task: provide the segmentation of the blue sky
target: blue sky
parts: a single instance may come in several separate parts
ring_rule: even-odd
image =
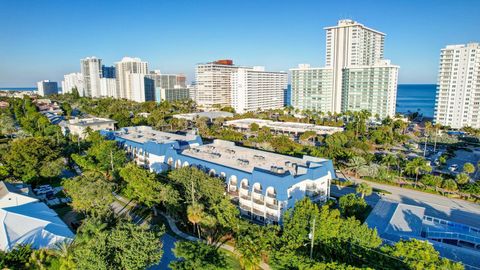
[[[351,18],[367,26],[386,33],[385,56],[400,67],[399,83],[435,83],[440,49],[446,45],[480,41],[480,29],[478,21],[480,14],[480,0],[459,0],[343,1],[297,1],[237,0],[212,1],[206,0],[174,0],[166,1],[156,0],[118,1],[96,0],[69,1],[63,0],[0,0],[0,87],[31,87],[37,80],[48,79],[60,81],[66,73],[80,71],[79,59],[93,55],[102,58],[105,64],[110,65],[126,56],[139,57],[149,62],[150,69],[159,69],[165,73],[184,73],[193,80],[195,64],[222,58],[229,58],[239,65],[263,65],[269,70],[287,70],[301,63],[309,63],[314,66],[324,66],[325,36],[323,27],[335,25],[340,18]]]

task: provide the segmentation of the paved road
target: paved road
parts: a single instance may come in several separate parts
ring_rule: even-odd
[[[371,182],[360,179],[355,179],[351,177],[348,177],[349,180],[356,182],[366,182],[373,187],[391,192],[392,194],[382,195],[387,199],[402,203],[420,206],[426,208],[426,215],[428,215],[480,228],[480,205],[475,203],[457,199],[452,199],[442,196],[398,187]],[[379,194],[374,194],[366,198],[368,203],[373,205],[381,198]],[[346,189],[344,187],[341,191],[337,191],[337,188],[332,187],[332,195],[352,192],[353,189]],[[340,176],[344,175],[341,173],[336,173]]]

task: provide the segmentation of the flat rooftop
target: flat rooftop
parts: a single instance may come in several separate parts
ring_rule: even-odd
[[[101,124],[110,123],[117,123],[116,121],[111,119],[105,118],[84,118],[80,119],[72,119],[68,121],[69,125],[84,126],[88,126]]]
[[[134,127],[126,127],[122,128],[115,132],[116,136],[121,138],[143,144],[149,141],[155,142],[160,144],[169,142],[178,141],[185,141],[194,140],[197,135],[189,134],[184,135],[158,131],[148,126],[136,126]]]
[[[240,170],[248,172],[252,172],[255,167],[259,168],[279,174],[283,174],[288,171],[294,175],[298,175],[306,173],[306,160],[299,158],[263,151],[244,147],[236,146],[233,142],[220,140],[216,140],[212,143],[193,147],[182,151],[182,155],[193,157]],[[318,159],[321,161],[325,159]],[[298,164],[297,173],[296,168]]]
[[[255,123],[259,125],[260,128],[265,126],[277,131],[294,132],[298,132],[315,131],[318,135],[325,134],[329,134],[345,130],[341,127],[321,126],[307,123],[289,122],[281,122],[269,120],[249,118],[241,119],[227,121],[224,125],[245,128],[249,128],[251,124]]]
[[[175,118],[180,118],[189,120],[193,120],[198,117],[206,117],[212,120],[212,119],[221,118],[233,117],[233,113],[221,111],[211,111],[209,112],[200,112],[183,114],[179,114],[172,116]]]

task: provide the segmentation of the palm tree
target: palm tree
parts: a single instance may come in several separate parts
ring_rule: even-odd
[[[467,173],[461,173],[456,176],[456,182],[461,185],[465,184],[469,182],[470,178]]]
[[[437,123],[437,124],[434,125],[435,136],[434,139],[434,149],[433,151],[435,154],[436,150],[437,140],[438,132],[441,127],[441,125]]]
[[[55,249],[52,249],[52,254],[59,259],[60,263],[60,270],[65,270],[74,269],[75,267],[75,262],[74,262],[72,253],[73,249],[73,242],[61,241],[63,242],[57,242],[55,245]]]
[[[204,206],[203,205],[198,203],[194,203],[194,204],[188,206],[187,211],[187,217],[190,222],[194,225],[194,233],[196,229],[197,231],[199,239],[200,237],[200,228],[198,228],[198,224],[201,222],[204,215],[203,210],[204,210]]]
[[[371,195],[373,191],[371,186],[366,183],[363,182],[356,186],[356,192],[361,194],[361,195],[362,200],[365,196],[367,196]]]
[[[473,164],[468,162],[464,164],[463,168],[463,172],[464,172],[468,174],[473,174],[471,173],[475,172],[475,168]]]
[[[415,175],[415,188],[417,185],[418,177],[421,172],[429,172],[433,169],[426,162],[423,158],[418,157],[407,163],[405,168],[406,172],[412,175]]]
[[[390,154],[387,154],[383,156],[381,162],[387,167],[387,171],[391,172],[390,171],[390,166],[396,162],[397,160],[397,159],[394,155]]]
[[[349,169],[354,171],[355,173],[355,178],[359,177],[358,176],[358,172],[365,164],[366,166],[366,161],[363,157],[357,156],[353,156],[349,161],[347,165],[349,168]]]

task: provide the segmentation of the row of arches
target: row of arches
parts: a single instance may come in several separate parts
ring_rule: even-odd
[[[243,189],[250,190],[250,184],[248,179],[244,178],[240,181],[240,187],[238,184],[238,179],[236,175],[231,175],[228,179],[227,184],[227,188],[229,192],[238,192],[238,187]],[[169,156],[167,163],[170,168],[178,169],[179,168],[191,166],[187,160],[183,162],[179,159],[174,162],[173,158]],[[218,174],[214,169],[204,170],[207,171],[209,176],[214,177],[218,177],[222,179],[227,180],[227,176],[225,172],[221,172]],[[275,199],[277,195],[275,188],[269,185],[265,191],[265,195]],[[263,188],[260,183],[256,182],[252,185],[252,190],[257,193],[263,194]],[[204,169],[206,168],[201,168]]]

